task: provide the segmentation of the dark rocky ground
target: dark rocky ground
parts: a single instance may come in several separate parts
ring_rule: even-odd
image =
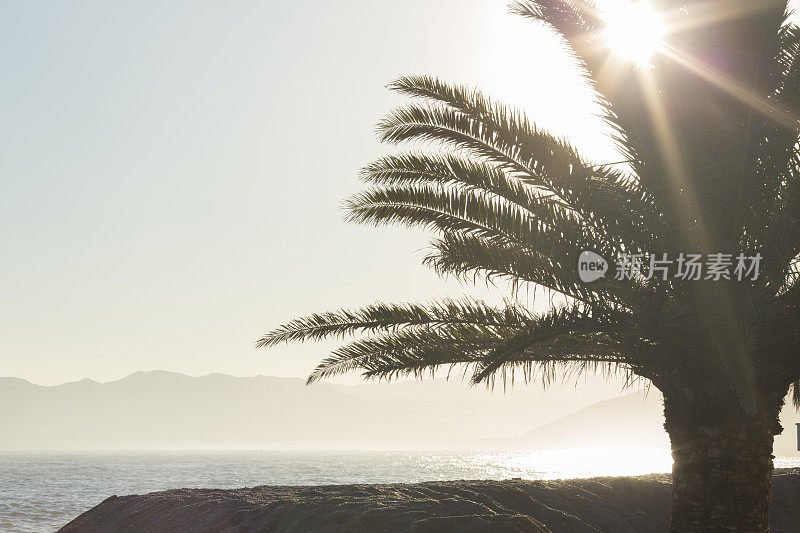
[[[477,532],[635,532],[666,531],[669,517],[670,477],[665,474],[629,478],[617,477],[555,481],[461,481],[379,485],[348,485],[313,487],[267,486],[234,490],[186,489],[122,497],[112,496],[66,525],[61,532],[233,532],[248,531],[305,532]],[[774,476],[771,521],[773,531],[800,532],[800,469],[778,470]]]

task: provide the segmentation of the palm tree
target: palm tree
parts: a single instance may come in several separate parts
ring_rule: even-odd
[[[590,0],[534,0],[512,3],[513,12],[547,24],[558,32],[596,92],[626,164],[591,164],[577,149],[534,126],[522,112],[503,106],[474,90],[420,75],[398,78],[390,87],[412,98],[410,104],[389,114],[378,126],[384,142],[423,141],[437,150],[411,151],[377,160],[362,171],[370,188],[347,201],[348,219],[363,223],[423,226],[436,233],[426,263],[443,275],[508,280],[512,291],[532,285],[557,295],[548,311],[539,314],[510,298],[500,307],[467,298],[417,305],[380,303],[361,309],[316,314],[287,323],[264,336],[258,346],[359,334],[358,338],[329,354],[308,378],[308,382],[359,369],[366,378],[419,377],[441,367],[463,369],[475,383],[511,378],[552,377],[555,372],[616,371],[652,384],[663,393],[665,418],[674,460],[671,531],[768,531],[773,436],[782,431],[777,417],[791,386],[796,404],[800,387],[800,158],[797,111],[800,100],[800,28],[788,22],[786,0],[654,2],[670,28],[658,55],[646,67],[613,60],[601,42],[605,22]],[[612,261],[627,254],[679,257],[687,253],[761,256],[758,279],[685,280],[672,271],[658,276],[647,264],[630,280],[617,280],[611,275],[589,284],[579,281],[577,258],[586,249]]]

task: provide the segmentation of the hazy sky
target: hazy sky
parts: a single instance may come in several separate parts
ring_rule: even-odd
[[[428,240],[420,232],[353,226],[342,221],[341,201],[359,189],[358,168],[391,148],[376,143],[373,124],[403,99],[386,91],[385,84],[400,74],[425,73],[480,86],[500,99],[522,106],[542,125],[561,135],[571,135],[596,160],[610,156],[610,142],[603,139],[590,95],[550,32],[508,14],[503,0],[451,0],[295,2],[121,1],[32,2],[7,0],[0,5],[0,246],[0,374],[50,384],[83,378],[116,379],[134,371],[159,368],[198,375],[207,373],[305,375],[330,345],[291,346],[269,351],[253,350],[254,341],[266,330],[297,315],[380,300],[416,301],[464,291],[457,283],[444,283],[419,264]]]

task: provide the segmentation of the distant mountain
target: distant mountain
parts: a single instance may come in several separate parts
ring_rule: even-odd
[[[647,394],[632,394],[600,402],[530,431],[513,441],[517,446],[533,448],[560,448],[567,442],[572,447],[612,446],[620,445],[635,446],[669,446],[669,439],[663,428],[663,406],[660,395],[654,390]]]
[[[118,381],[99,383],[88,379],[56,386],[40,386],[17,378],[0,378],[0,450],[221,449],[298,448],[313,449],[537,449],[626,445],[669,446],[663,427],[661,397],[655,390],[645,397],[640,392],[618,398],[619,390],[603,382],[591,383],[592,395],[569,387],[556,387],[546,392],[535,386],[518,386],[508,393],[468,387],[463,383],[441,381],[348,385],[320,383],[308,388],[301,379],[260,376],[245,378],[214,374],[198,378],[164,371],[138,372]],[[788,407],[782,416],[786,432],[776,439],[776,455],[797,455],[794,426],[799,417]]]
[[[508,394],[467,387],[464,383],[436,380],[424,383],[370,384],[350,386],[321,383],[307,387],[301,379],[260,376],[245,378],[214,374],[198,378],[164,371],[138,372],[118,381],[98,383],[89,379],[56,386],[39,386],[16,378],[0,378],[0,450],[121,449],[197,449],[298,448],[410,449],[450,447],[459,440],[517,435],[531,426],[550,421],[596,400],[597,396],[585,398],[574,390],[557,389],[545,395],[539,387],[518,387]],[[607,386],[602,394],[613,395],[617,392]]]
[[[552,422],[540,426],[516,438],[485,441],[482,446],[491,448],[538,449],[579,448],[627,446],[669,447],[669,438],[663,427],[663,401],[659,392],[653,390],[648,394],[636,393],[603,401],[577,411]],[[799,456],[795,423],[800,421],[800,417],[791,405],[786,405],[781,414],[781,421],[785,431],[776,437],[773,450],[775,456]]]

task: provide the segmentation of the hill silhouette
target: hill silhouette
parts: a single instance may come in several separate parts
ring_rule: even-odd
[[[101,383],[87,379],[55,386],[40,386],[18,378],[0,378],[0,450],[239,449],[279,448],[284,449],[543,449],[624,445],[669,447],[662,425],[661,398],[655,391],[645,396],[639,392],[620,397],[613,385],[605,385],[598,397],[607,394],[608,399],[595,403],[598,393],[590,397],[575,390],[558,388],[546,394],[538,386],[519,387],[508,393],[465,387],[463,383],[443,381],[348,385],[320,383],[308,388],[301,379],[261,376],[243,378],[219,374],[196,377],[165,371],[137,372],[117,381]],[[784,409],[783,419],[787,431],[776,439],[776,455],[796,455],[793,409]]]

